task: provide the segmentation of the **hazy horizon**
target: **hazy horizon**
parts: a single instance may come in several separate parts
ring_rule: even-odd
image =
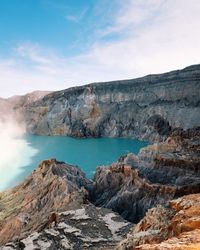
[[[79,87],[89,85],[87,84],[103,83],[115,81],[119,81],[135,79],[144,77],[150,75],[157,75],[151,72],[150,73],[145,75],[134,78],[118,79],[107,81],[97,82],[99,81],[94,82],[84,83],[79,85],[75,85],[70,87],[68,87],[64,89],[57,89],[51,90],[51,91],[46,89],[46,90],[35,89],[30,91],[31,92],[26,92],[3,97],[4,96],[0,96],[0,98],[4,99],[8,99],[16,96],[22,96],[28,94],[30,94],[36,92],[49,92],[49,93],[53,92],[60,91],[71,88]],[[182,68],[180,68],[172,70],[165,72],[156,73],[159,75],[160,74],[162,74],[178,70],[182,70],[183,69],[191,66],[200,65],[200,64],[195,64],[191,65],[187,65],[186,67]]]

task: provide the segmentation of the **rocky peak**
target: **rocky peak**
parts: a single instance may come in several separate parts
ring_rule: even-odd
[[[84,200],[87,194],[86,188],[90,185],[90,181],[85,178],[85,174],[79,169],[77,167],[60,162],[58,162],[54,159],[43,161],[39,166],[23,183],[12,189],[2,193],[0,193],[0,225],[2,229],[0,231],[0,242],[4,243],[5,242],[16,237],[19,237],[25,233],[29,233],[42,227],[48,220],[48,218],[52,212],[62,211],[67,208],[65,207],[74,200]]]
[[[24,249],[96,249],[100,247],[102,249],[113,249],[116,245],[126,234],[132,225],[123,219],[118,215],[107,209],[97,208],[88,201],[88,189],[90,189],[91,183],[85,176],[85,175],[78,167],[56,161],[55,158],[41,162],[36,170],[21,184],[10,190],[0,193],[0,247],[1,250]]]

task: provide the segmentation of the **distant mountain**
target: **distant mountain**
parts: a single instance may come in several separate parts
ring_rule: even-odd
[[[20,96],[15,96],[8,98],[0,98],[0,119],[6,119],[9,117],[15,118],[18,117],[21,111],[21,109],[31,104],[32,103],[37,101],[41,99],[46,95],[52,92],[48,91],[35,91],[24,95]],[[16,112],[17,111],[19,112]]]
[[[33,92],[23,95],[22,96],[18,95],[8,98],[5,100],[8,101],[13,107],[17,108],[18,107],[23,107],[31,104],[32,103],[37,101],[41,99],[46,95],[52,92],[48,91],[33,91]]]

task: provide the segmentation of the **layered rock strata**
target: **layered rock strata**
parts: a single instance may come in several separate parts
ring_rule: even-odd
[[[122,249],[199,249],[199,216],[200,166],[200,65],[194,65],[181,70],[158,75],[151,75],[141,78],[131,80],[92,84],[52,93],[34,93],[21,97],[16,97],[9,99],[0,99],[0,118],[6,113],[10,113],[19,121],[25,124],[27,132],[37,134],[60,135],[67,135],[79,137],[96,137],[105,136],[128,137],[152,140],[158,142],[145,148],[137,155],[131,154],[121,157],[119,161],[111,166],[98,168],[93,182],[89,181],[81,170],[73,166],[52,160],[42,162],[37,170],[20,185],[13,189],[0,194],[0,244],[3,250],[26,249],[113,249],[124,236],[131,225],[125,219],[139,224],[132,229],[126,240],[118,246]],[[191,193],[199,193],[173,200]],[[113,213],[117,211],[120,215]]]
[[[166,208],[162,206],[158,206],[149,210],[146,215],[129,233],[126,239],[121,242],[117,248],[119,250],[163,250],[196,250],[200,249],[200,193],[196,194],[184,196],[178,199],[170,201],[170,206]]]
[[[98,167],[96,173],[91,195],[95,204],[99,206],[110,208],[117,212],[130,221],[137,222],[143,217],[148,209],[153,207],[157,204],[161,204],[167,206],[169,200],[181,196],[192,193],[200,193],[200,129],[194,129],[192,130],[184,131],[180,130],[174,131],[168,139],[164,142],[151,145],[141,150],[139,155],[129,154],[123,157],[116,163],[109,167]]]
[[[172,129],[179,127],[183,129],[193,128],[200,125],[200,65],[194,65],[181,70],[173,71],[168,73],[156,75],[150,75],[140,78],[129,80],[99,83],[96,83],[52,93],[37,101],[33,102],[26,106],[22,120],[26,120],[27,130],[29,133],[47,135],[68,135],[78,137],[128,137],[152,140],[161,140],[169,135]]]
[[[15,249],[97,249],[101,246],[101,249],[113,249],[119,241],[123,238],[130,228],[131,224],[123,219],[118,215],[109,210],[101,208],[97,208],[88,201],[88,189],[90,189],[91,183],[85,176],[83,172],[75,166],[73,166],[53,160],[43,161],[31,176],[30,176],[20,185],[8,191],[0,193],[0,245],[5,245],[0,248],[1,250]]]

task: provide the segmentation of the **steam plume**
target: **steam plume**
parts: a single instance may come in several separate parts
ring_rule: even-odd
[[[12,181],[22,170],[22,166],[26,165],[30,159],[30,158],[35,153],[35,149],[31,150],[30,146],[25,142],[27,141],[23,138],[24,132],[24,126],[20,126],[14,119],[10,118],[2,118],[0,121],[0,189],[1,191],[13,184]]]

